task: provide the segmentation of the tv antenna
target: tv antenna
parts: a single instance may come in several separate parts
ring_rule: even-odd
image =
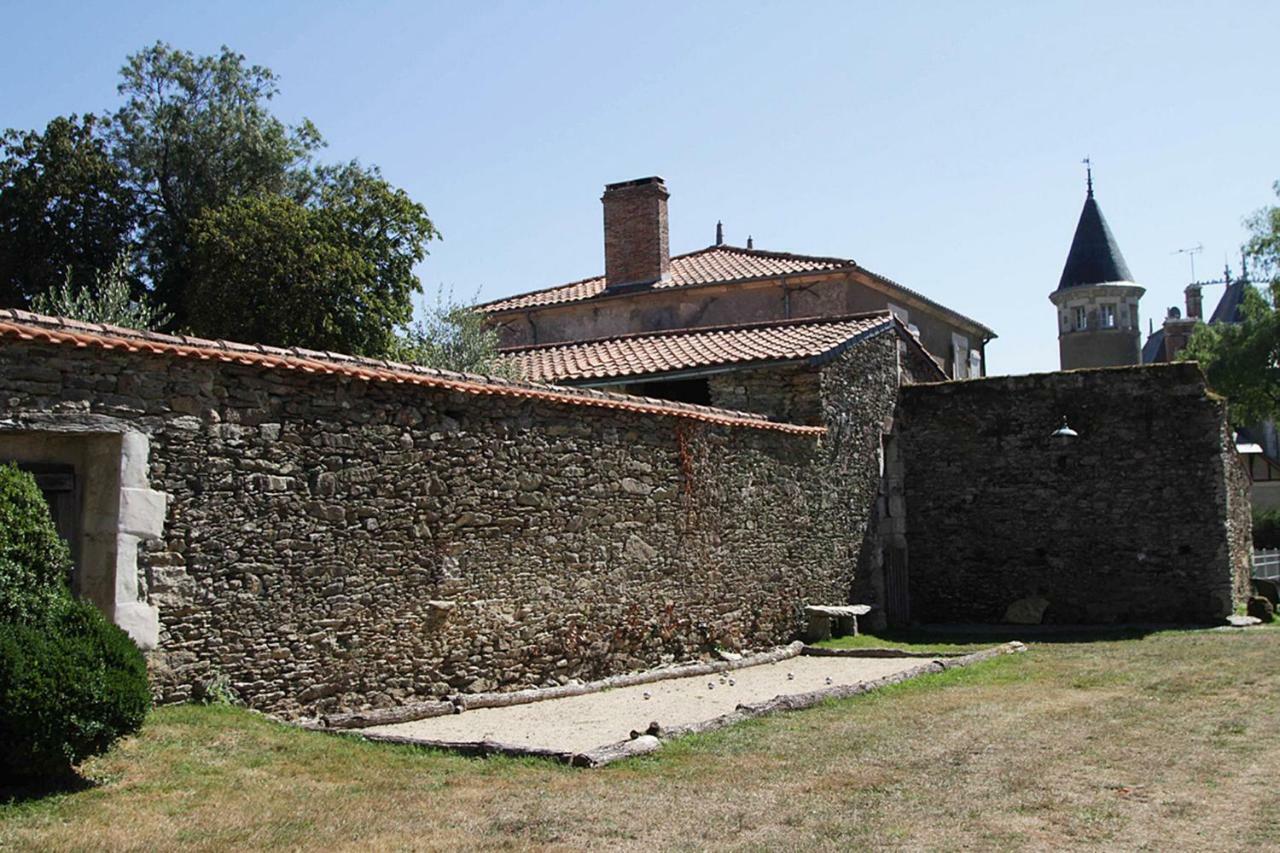
[[[1203,244],[1199,243],[1192,247],[1178,249],[1170,254],[1185,254],[1189,256],[1191,272],[1190,281],[1195,282],[1196,280],[1194,268],[1194,259],[1195,255],[1203,251]]]

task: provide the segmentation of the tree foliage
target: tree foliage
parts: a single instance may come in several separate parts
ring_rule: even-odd
[[[182,292],[191,274],[188,263],[192,224],[207,211],[246,195],[272,194],[285,195],[299,190],[312,153],[324,143],[309,120],[290,128],[270,113],[269,102],[278,92],[277,76],[264,67],[246,64],[245,57],[224,46],[217,56],[199,57],[161,42],[127,58],[118,89],[125,102],[112,116],[109,132],[113,156],[128,179],[141,209],[141,255],[160,301],[177,313],[177,322],[184,323]]]
[[[38,294],[32,301],[32,309],[39,313],[119,326],[132,329],[150,330],[157,329],[167,324],[171,318],[167,313],[154,305],[150,296],[146,292],[136,291],[131,284],[131,254],[127,251],[120,254],[105,271],[96,272],[93,286],[75,284],[69,271],[62,285]]]
[[[437,291],[435,304],[424,311],[424,317],[407,328],[391,355],[397,360],[443,370],[491,375],[514,379],[520,377],[513,365],[502,360],[498,351],[498,333],[484,323],[484,315],[476,311],[473,304],[458,302],[442,288]]]
[[[371,355],[387,355],[396,343],[396,329],[409,321],[412,310],[411,295],[420,288],[412,267],[422,256],[422,244],[434,231],[422,207],[383,181],[375,170],[364,170],[353,164],[325,177],[309,205],[281,196],[244,197],[209,211],[192,226],[192,278],[186,305],[187,316],[198,321],[203,335]]]
[[[133,240],[138,212],[125,172],[113,161],[101,120],[92,115],[70,116],[51,120],[42,132],[8,130],[0,140],[0,307],[26,307],[35,296],[60,285],[68,277],[77,282],[90,279],[94,271],[107,268]]]
[[[1200,324],[1179,358],[1198,361],[1205,372],[1211,388],[1228,398],[1232,424],[1241,427],[1280,417],[1280,289],[1280,207],[1271,206],[1258,211],[1247,220],[1251,235],[1244,248],[1256,272],[1269,279],[1259,288],[1247,286],[1241,311],[1241,323]],[[1280,181],[1274,188],[1280,196]]]
[[[437,233],[424,208],[385,180],[377,168],[357,164],[317,165],[312,160],[324,141],[310,121],[287,125],[270,111],[279,86],[276,74],[225,47],[216,56],[197,56],[160,42],[129,57],[121,71],[121,104],[104,119],[56,119],[43,134],[8,132],[0,176],[0,302],[26,308],[40,293],[97,320],[107,312],[105,283],[128,279],[132,305],[169,328],[205,337],[222,337],[382,356],[397,346],[396,330],[412,317],[412,296],[422,289],[413,271]],[[127,248],[133,251],[132,269],[108,268]],[[117,298],[109,309],[139,325],[138,315],[120,314],[127,305]],[[152,308],[141,298],[149,289]],[[103,274],[94,285],[91,272]]]

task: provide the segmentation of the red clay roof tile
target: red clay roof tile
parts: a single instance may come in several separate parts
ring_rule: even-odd
[[[976,328],[993,339],[996,334],[986,326],[895,281],[866,269],[851,259],[775,252],[724,245],[717,245],[670,258],[670,279],[652,285],[653,290],[735,282],[797,274],[856,269],[880,282],[909,295]],[[605,277],[599,276],[562,285],[533,291],[477,305],[478,310],[490,314],[584,301],[605,296]]]
[[[826,432],[824,427],[772,422],[762,415],[578,388],[564,388],[433,369],[394,362],[352,356],[319,354],[303,357],[285,349],[147,332],[42,315],[14,309],[0,309],[0,340],[36,341],[79,348],[97,348],[203,360],[210,360],[311,373],[343,375],[370,381],[418,385],[470,394],[504,396],[575,405],[677,417],[730,426],[762,429],[818,437]]]
[[[707,327],[637,334],[605,339],[506,349],[503,356],[515,364],[526,379],[537,382],[573,382],[670,373],[692,369],[821,358],[867,336],[894,328],[896,322],[888,311],[837,318],[817,318],[717,327]]]

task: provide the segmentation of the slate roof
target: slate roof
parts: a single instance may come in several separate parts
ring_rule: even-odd
[[[834,318],[816,318],[714,327],[704,327],[620,336],[593,340],[507,349],[503,354],[532,382],[574,382],[676,373],[691,370],[809,360],[817,364],[834,357],[853,343],[901,326],[888,311]],[[914,341],[914,336],[902,328],[902,333]]]
[[[1242,321],[1243,317],[1241,313],[1246,290],[1251,284],[1242,278],[1228,284],[1222,297],[1215,308],[1208,322],[1212,324],[1225,323],[1237,323]]]
[[[1130,282],[1134,280],[1121,253],[1117,243],[1094,197],[1090,186],[1077,226],[1057,290],[1074,287],[1115,282]]]
[[[1168,361],[1165,345],[1164,331],[1162,327],[1152,332],[1143,346],[1141,354],[1141,364],[1150,364]]]
[[[0,347],[7,340],[35,342],[85,349],[117,350],[163,357],[213,361],[312,374],[338,375],[371,382],[416,385],[473,395],[498,396],[540,400],[555,403],[664,415],[725,425],[820,436],[827,430],[823,427],[774,422],[758,414],[579,388],[562,388],[472,374],[464,374],[389,361],[299,348],[282,348],[151,332],[50,316],[14,309],[0,309]]]
[[[669,279],[653,284],[653,290],[739,282],[787,275],[845,270],[858,270],[982,331],[994,339],[995,333],[986,326],[886,277],[873,273],[850,259],[776,252],[725,245],[715,245],[671,258]],[[605,277],[598,276],[563,285],[525,293],[479,305],[478,310],[490,314],[584,301],[605,296]]]

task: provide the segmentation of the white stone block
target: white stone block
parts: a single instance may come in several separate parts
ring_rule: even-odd
[[[138,487],[145,488],[147,484],[147,468],[149,453],[149,437],[141,432],[126,432],[121,437],[120,482],[121,487]]]
[[[118,520],[118,531],[147,539],[159,537],[162,532],[166,508],[166,493],[143,488],[121,488],[120,493],[120,504]]]
[[[158,610],[154,606],[139,602],[133,602],[115,605],[112,621],[129,635],[142,651],[157,648],[159,632]]]

